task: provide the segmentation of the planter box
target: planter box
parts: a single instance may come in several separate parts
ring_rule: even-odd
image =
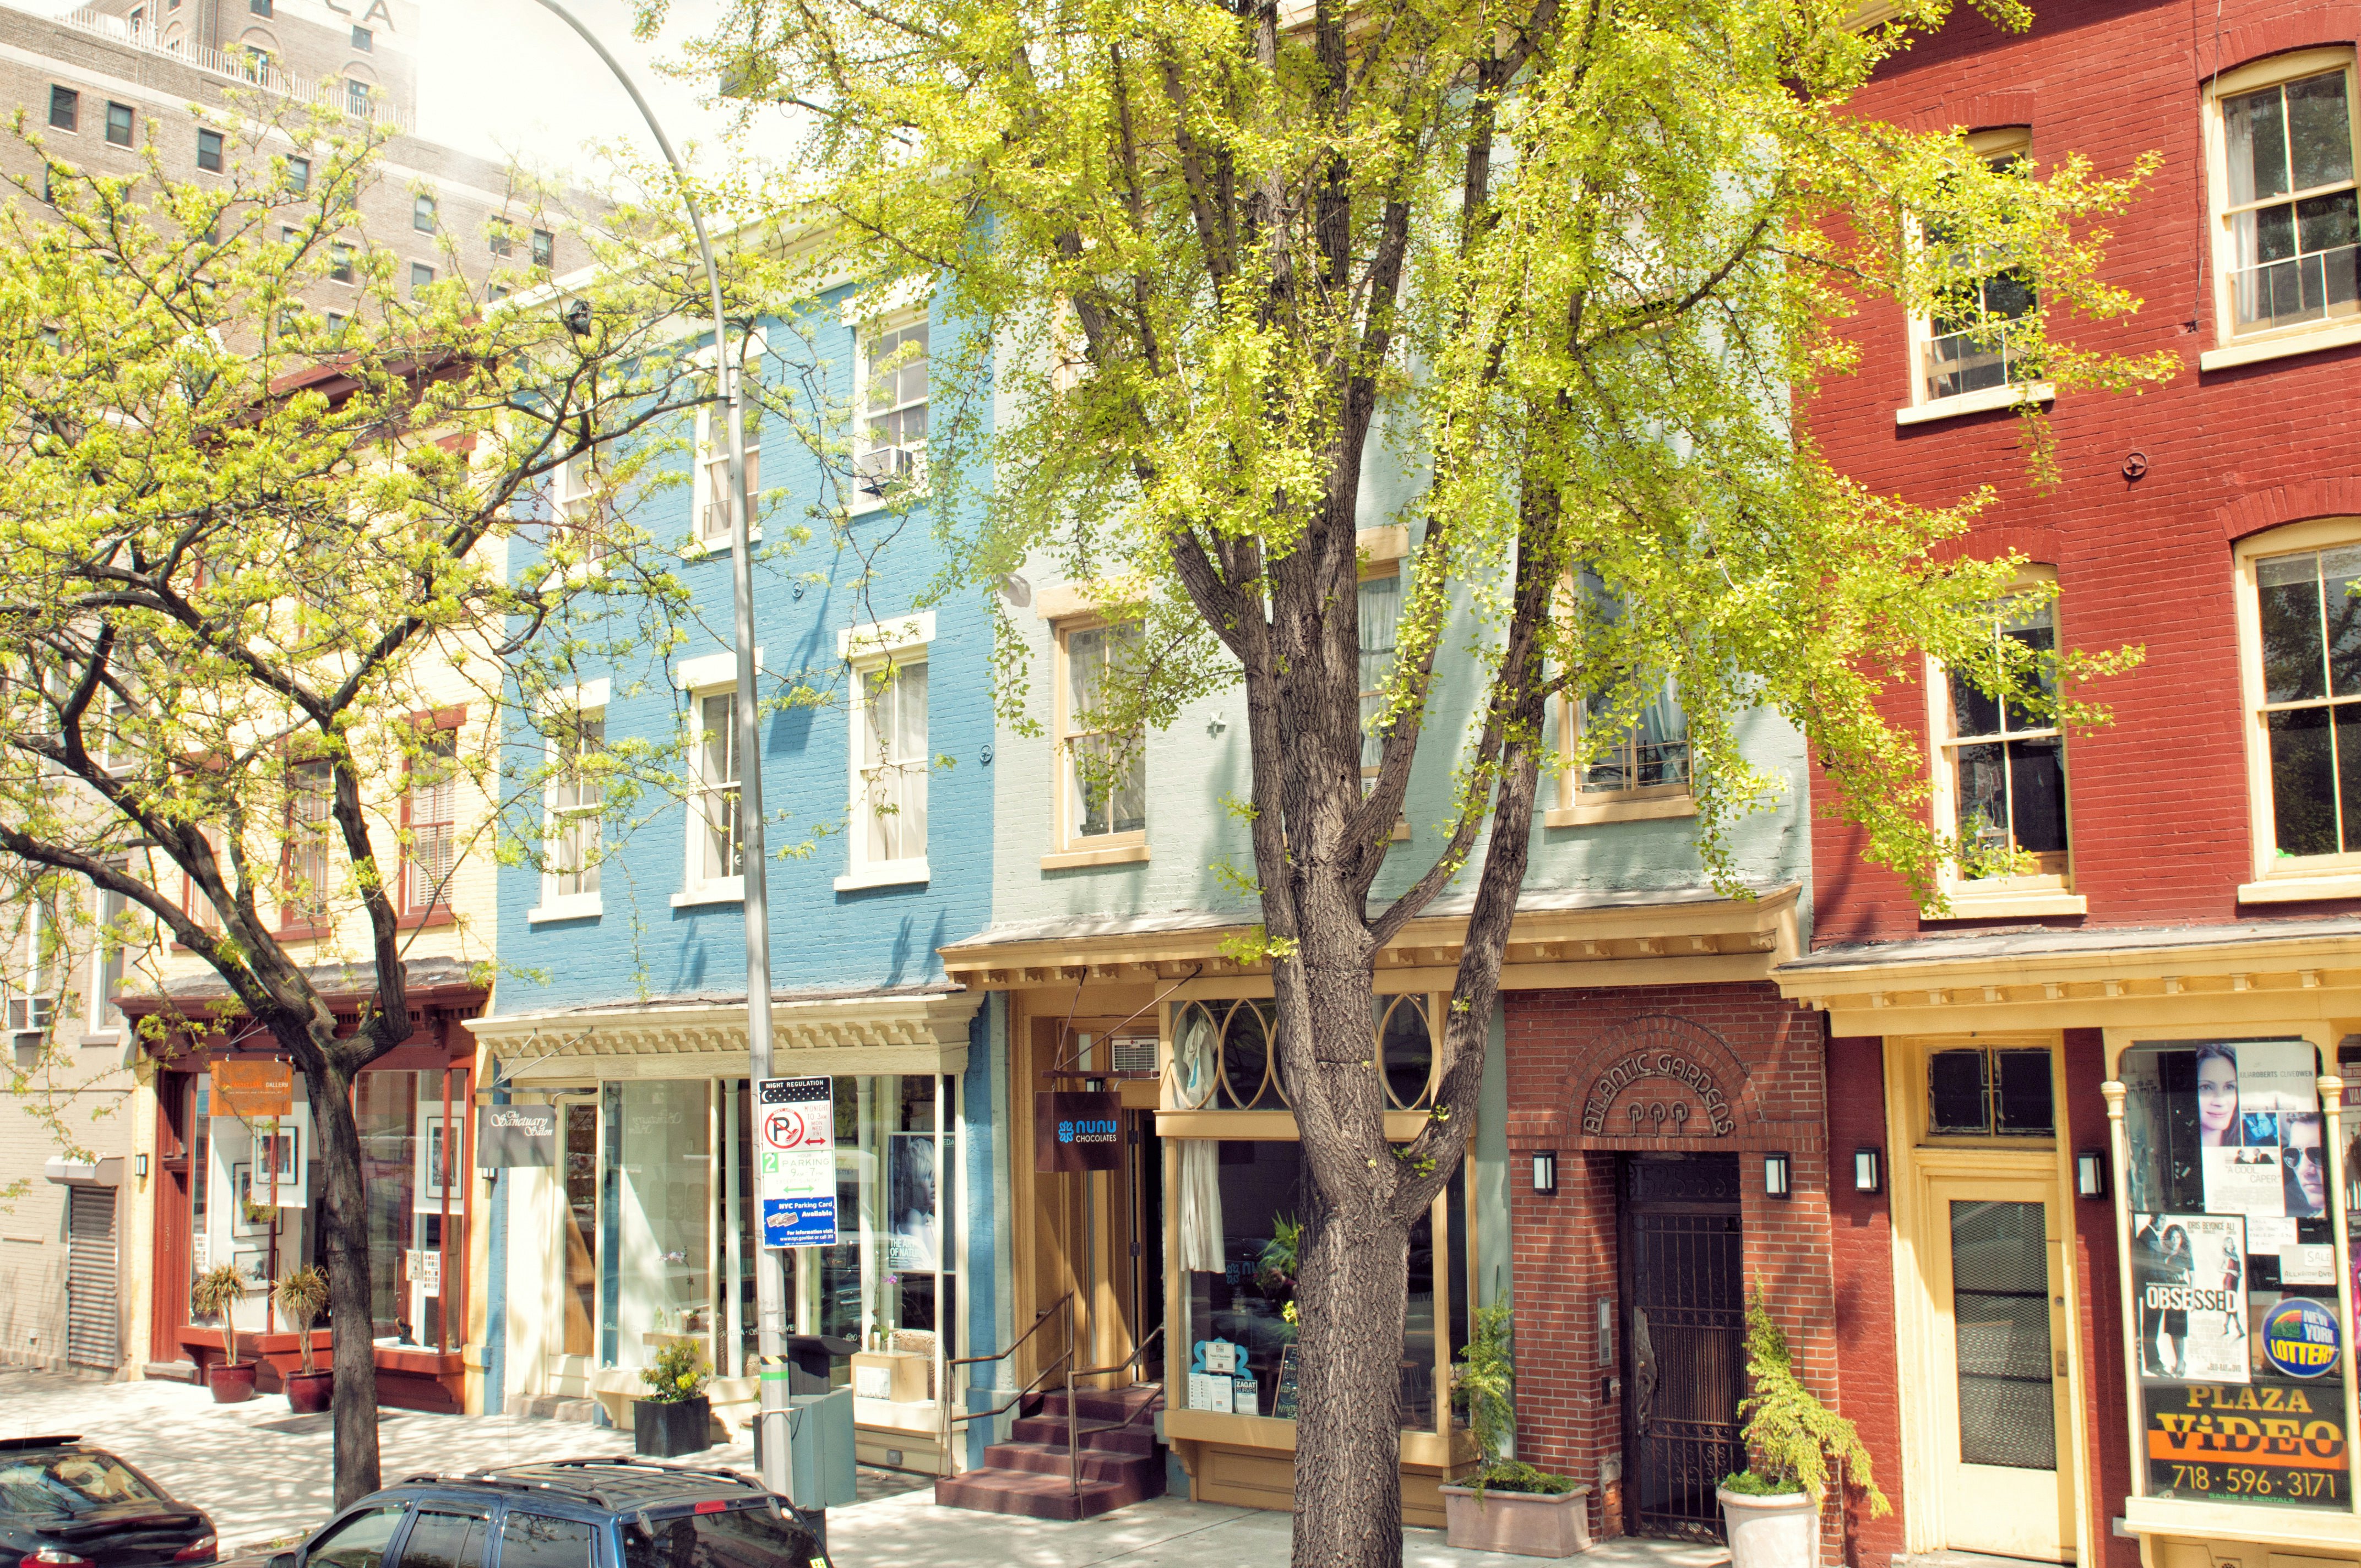
[[[1717,1495],[1723,1510],[1732,1568],[1818,1568],[1819,1508],[1810,1497],[1803,1493],[1766,1496],[1740,1494],[1718,1487]]]
[[[1588,1550],[1591,1543],[1587,1525],[1587,1508],[1592,1487],[1583,1484],[1564,1494],[1548,1495],[1511,1492],[1489,1486],[1479,1498],[1470,1487],[1444,1484],[1440,1489],[1444,1498],[1449,1547],[1560,1560]]]
[[[328,1409],[332,1402],[334,1374],[331,1370],[319,1370],[309,1373],[298,1371],[284,1374],[285,1389],[291,1408],[294,1412],[305,1414],[318,1413]]]
[[[710,1409],[708,1398],[699,1396],[689,1399],[663,1402],[642,1399],[633,1401],[634,1453],[653,1457],[677,1457],[703,1452],[711,1446],[709,1435]]]
[[[253,1399],[256,1390],[257,1366],[252,1361],[245,1361],[235,1365],[216,1365],[209,1367],[205,1375],[215,1403],[237,1403]]]

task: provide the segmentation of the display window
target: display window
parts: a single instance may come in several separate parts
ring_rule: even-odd
[[[757,1354],[752,1100],[748,1080],[609,1080],[592,1101],[560,1091],[566,1141],[564,1231],[566,1343],[578,1344],[595,1309],[600,1366],[643,1369],[668,1343],[698,1343],[719,1376],[752,1376]],[[795,1249],[789,1266],[794,1332],[852,1339],[865,1349],[932,1354],[939,1324],[956,1321],[956,1080],[949,1076],[878,1074],[834,1076],[839,1245]]]
[[[2350,1215],[2340,1195],[2341,1162],[2318,1091],[2319,1055],[2310,1041],[2282,1038],[2137,1044],[2124,1052],[2117,1075],[2124,1087],[2118,1190],[2127,1240],[2132,1294],[2130,1369],[2146,1496],[2349,1513],[2353,1508],[2346,1445],[2349,1312],[2338,1274],[2343,1247],[2331,1226]]]
[[[1180,1182],[1174,1205],[1177,1259],[1187,1337],[1178,1350],[1186,1361],[1184,1397],[1172,1402],[1189,1409],[1292,1420],[1299,1414],[1295,1357],[1301,1321],[1296,1303],[1301,1215],[1309,1209],[1309,1169],[1293,1140],[1177,1139]],[[1411,1231],[1408,1298],[1399,1368],[1401,1423],[1406,1431],[1443,1433],[1466,1423],[1465,1413],[1451,1410],[1449,1365],[1466,1347],[1468,1288],[1466,1195],[1463,1169]]]
[[[1291,1420],[1298,1413],[1294,1348],[1301,1327],[1295,1297],[1301,1217],[1310,1211],[1308,1177],[1279,1069],[1276,1009],[1268,998],[1203,998],[1170,1005],[1168,1014],[1169,1051],[1160,1099],[1165,1112],[1216,1113],[1221,1136],[1166,1135],[1172,1160],[1166,1208],[1173,1298],[1167,1308],[1187,1331],[1172,1349],[1177,1409]],[[1402,1430],[1444,1436],[1466,1418],[1451,1409],[1449,1365],[1466,1344],[1470,1284],[1464,1171],[1411,1229],[1409,1291],[1399,1375]],[[1434,996],[1412,992],[1371,996],[1371,1046],[1389,1111],[1420,1110],[1431,1105],[1442,1064]]]

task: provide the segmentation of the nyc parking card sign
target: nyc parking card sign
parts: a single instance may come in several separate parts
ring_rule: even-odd
[[[775,1248],[838,1244],[833,1124],[834,1099],[830,1077],[758,1080],[753,1111],[756,1153],[756,1181],[761,1245]]]

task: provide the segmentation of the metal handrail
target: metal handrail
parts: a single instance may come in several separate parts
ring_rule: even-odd
[[[1042,1382],[1063,1368],[1071,1456],[1075,1439],[1072,1394],[1072,1365],[1076,1351],[1074,1330],[1074,1293],[1071,1290],[1038,1312],[1035,1321],[1005,1350],[994,1354],[950,1359],[946,1362],[945,1387],[938,1391],[941,1419],[938,1476],[955,1475],[952,1441],[955,1426],[980,1417],[993,1418],[1014,1409],[1040,1389]],[[999,1362],[1012,1356],[1061,1309],[1065,1332],[1065,1351],[1049,1365],[1005,1403],[989,1410],[954,1412],[952,1399],[953,1367]],[[1078,1495],[1078,1476],[1070,1457],[1070,1484]]]
[[[1148,1347],[1163,1335],[1168,1325],[1159,1323],[1148,1336],[1138,1342],[1132,1353],[1122,1360],[1105,1366],[1079,1372],[1074,1376],[1086,1377],[1110,1374],[1137,1366],[1145,1354]],[[1120,1421],[1097,1430],[1124,1431],[1150,1407],[1142,1403]],[[1135,1386],[1154,1387],[1160,1394],[1166,1387],[1166,1379],[1148,1380],[1135,1376]]]

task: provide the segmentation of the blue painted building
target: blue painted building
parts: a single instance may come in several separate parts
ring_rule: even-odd
[[[498,906],[501,971],[489,1015],[474,1025],[496,1097],[556,1106],[555,1165],[507,1172],[499,1199],[505,1259],[492,1284],[496,1382],[509,1406],[626,1421],[643,1369],[667,1343],[695,1343],[714,1366],[716,1415],[734,1430],[752,1416],[755,1245],[730,547],[716,422],[702,415],[668,485],[638,484],[621,507],[689,590],[686,645],[615,661],[539,699],[542,722],[511,738],[516,775],[547,772],[540,864],[503,871]],[[920,603],[938,569],[923,503],[902,514],[863,487],[846,534],[793,535],[824,481],[819,464],[774,415],[748,442],[758,489],[754,574],[776,1071],[833,1080],[840,1244],[791,1254],[789,1286],[796,1332],[849,1339],[864,1461],[930,1464],[944,1359],[967,1350],[959,1323],[994,1297],[993,1233],[970,1223],[969,1193],[990,1190],[993,1097],[980,996],[948,982],[937,948],[989,924],[993,868],[991,633],[980,602]],[[747,366],[771,388],[865,389],[853,442],[864,474],[907,477],[924,460],[930,332],[924,310],[758,332]],[[624,794],[611,771],[638,740],[668,758],[669,785]],[[597,489],[577,467],[555,487],[558,519]]]

